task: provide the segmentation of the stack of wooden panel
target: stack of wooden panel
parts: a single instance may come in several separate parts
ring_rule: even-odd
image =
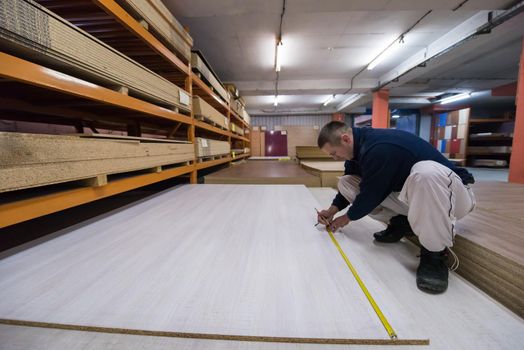
[[[296,146],[296,155],[299,160],[332,160],[332,158],[321,150],[316,146]]]
[[[193,107],[194,115],[220,127],[224,129],[229,130],[229,122],[228,118],[214,108],[201,98],[197,96],[193,96]]]
[[[103,175],[147,169],[158,171],[160,166],[185,162],[194,159],[194,149],[193,144],[185,142],[122,137],[112,139],[108,137],[90,137],[55,135],[31,134],[0,132],[0,192],[8,191],[97,177]]]
[[[235,133],[239,135],[240,135],[244,136],[245,132],[244,133],[243,127],[240,127],[235,124],[232,123],[231,126],[231,130]]]
[[[146,22],[149,30],[151,30],[170,48],[182,55],[189,62],[191,58],[191,49],[193,45],[193,40],[189,34],[160,0],[118,0],[116,1],[138,20],[142,20]]]
[[[195,152],[197,158],[210,157],[222,155],[229,154],[231,149],[229,142],[210,139],[200,138],[195,138]]]
[[[191,64],[192,68],[199,72],[204,79],[209,83],[216,93],[222,97],[226,102],[229,101],[229,95],[215,75],[209,65],[206,61],[201,52],[197,51],[193,51],[191,54]]]
[[[130,94],[166,106],[179,108],[187,111],[191,110],[191,100],[183,90],[107,45],[38,4],[31,0],[0,1],[0,49],[82,79],[99,84],[111,87],[120,88],[124,91],[128,90]]]

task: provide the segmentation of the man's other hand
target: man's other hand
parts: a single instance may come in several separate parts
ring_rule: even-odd
[[[334,215],[338,212],[338,208],[337,207],[332,205],[331,207],[325,210],[318,212],[318,216],[317,219],[319,223],[325,225],[325,226],[330,225],[333,219]]]
[[[348,216],[346,215],[342,215],[331,222],[330,227],[333,233],[334,232],[337,230],[342,228],[348,224],[349,224],[350,220]]]

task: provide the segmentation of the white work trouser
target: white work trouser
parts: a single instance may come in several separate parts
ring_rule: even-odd
[[[399,214],[407,216],[411,227],[422,245],[430,251],[441,251],[447,247],[453,246],[453,240],[455,233],[455,222],[472,211],[475,206],[475,198],[472,190],[467,186],[463,185],[461,178],[451,170],[439,163],[432,161],[421,161],[414,165],[400,192],[393,192],[376,208],[368,216],[387,224],[391,218]],[[338,186],[340,192],[351,204],[360,191],[360,177],[352,175],[341,176]]]

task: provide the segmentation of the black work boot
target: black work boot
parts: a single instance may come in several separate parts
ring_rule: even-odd
[[[446,250],[439,252],[432,252],[421,246],[420,263],[417,272],[417,279],[416,277],[417,287],[422,291],[433,294],[439,294],[445,292],[448,286],[448,268],[445,261],[447,257]]]
[[[374,237],[377,242],[386,243],[394,243],[399,241],[402,237],[413,234],[412,230],[406,216],[402,215],[398,215],[390,219],[390,223],[385,230],[378,232],[374,233]]]

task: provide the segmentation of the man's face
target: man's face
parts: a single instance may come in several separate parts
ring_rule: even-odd
[[[322,151],[331,156],[335,160],[349,160],[353,158],[353,147],[351,138],[346,134],[342,134],[341,141],[339,145],[331,145],[330,143],[326,143],[322,149]]]

